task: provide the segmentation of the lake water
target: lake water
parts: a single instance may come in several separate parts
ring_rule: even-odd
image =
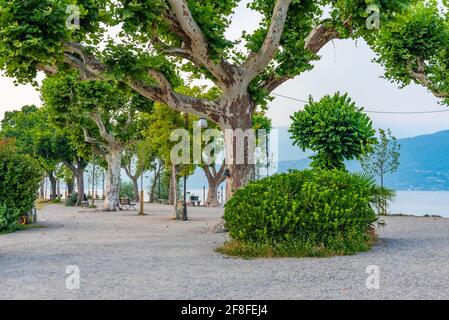
[[[438,215],[449,218],[449,192],[443,191],[439,192],[429,191],[398,191],[396,200],[390,205],[390,212],[396,214],[427,215]]]
[[[420,216],[427,215],[437,215],[449,218],[449,191],[433,192],[435,191],[398,191],[396,199],[390,206],[389,212],[395,214],[403,214]],[[199,196],[201,201],[203,198],[203,190],[189,190],[191,193]]]

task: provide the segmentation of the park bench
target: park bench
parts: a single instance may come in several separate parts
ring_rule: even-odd
[[[191,197],[190,195],[190,198],[189,205],[194,206],[199,206],[201,205],[201,201],[199,200],[199,196],[192,195]]]
[[[89,201],[87,200],[83,200],[85,201],[81,201],[81,207],[89,207]]]
[[[132,201],[128,198],[120,198],[120,204],[125,210],[129,210],[131,209],[136,210],[136,204],[131,202]]]

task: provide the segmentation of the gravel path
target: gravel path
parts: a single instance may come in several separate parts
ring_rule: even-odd
[[[386,217],[387,226],[380,230],[380,243],[370,252],[345,257],[290,259],[264,259],[248,260],[229,258],[213,251],[225,240],[225,234],[212,234],[207,232],[219,219],[222,213],[221,209],[191,208],[189,212],[191,220],[187,222],[171,221],[171,207],[161,205],[146,205],[147,216],[139,217],[134,212],[106,213],[97,213],[90,209],[81,210],[58,205],[49,205],[38,212],[42,227],[0,236],[0,299],[283,299],[449,299],[449,219],[436,218]],[[66,288],[66,268],[70,264],[80,268],[80,290],[70,290]],[[380,286],[379,290],[368,289],[365,284],[367,276],[366,269],[370,265],[377,265],[380,269]]]

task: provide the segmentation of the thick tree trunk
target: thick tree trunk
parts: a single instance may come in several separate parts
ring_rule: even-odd
[[[77,199],[76,206],[81,206],[83,200],[84,202],[84,169],[78,169],[75,174],[77,186],[77,190],[78,196],[77,194]]]
[[[226,199],[229,200],[236,191],[247,184],[251,181],[254,175],[255,165],[253,164],[239,164],[237,165],[228,165],[229,173],[229,177],[225,180],[227,181],[226,186]]]
[[[82,201],[84,201],[84,171],[87,165],[87,161],[86,163],[82,158],[76,158],[74,162],[76,163],[76,166],[73,164],[66,161],[64,163],[73,173],[76,181],[77,187],[77,200],[76,205],[79,206],[81,205]],[[69,195],[74,192],[73,180],[71,183],[67,183],[68,191],[68,195]]]
[[[57,196],[57,182],[55,177],[53,171],[49,171],[51,172],[48,172],[48,175],[51,186],[50,189],[50,200],[55,200]]]
[[[176,165],[172,165],[172,167],[170,179],[169,191],[168,200],[169,204],[176,205],[177,197],[177,179],[178,169]]]
[[[106,182],[106,193],[103,208],[104,211],[116,211],[120,210],[120,200],[119,198],[120,182],[121,160],[122,156],[123,148],[119,147],[112,147],[114,148],[109,148],[108,153],[106,156],[107,164],[108,164]]]
[[[60,200],[61,200],[61,196],[60,183],[60,179],[57,179],[57,199]]]
[[[153,181],[150,189],[149,198],[149,202],[151,203],[155,202],[155,191],[158,179],[158,177],[155,177]]]
[[[206,203],[205,205],[209,207],[219,207],[220,205],[217,194],[218,188],[219,185],[214,181],[209,181],[208,184],[208,191]]]
[[[162,166],[160,163],[156,169],[155,168],[154,178],[151,187],[149,197],[149,202],[151,203],[155,202],[155,191],[159,178],[160,180],[160,175],[162,167]]]
[[[216,171],[215,164],[211,165],[206,165],[202,167],[205,173],[206,177],[208,181],[208,192],[206,201],[205,205],[209,207],[219,207],[220,203],[218,199],[217,190],[220,185],[225,179],[224,173],[226,168],[226,164],[222,164],[222,165],[218,172]]]
[[[139,202],[140,200],[139,192],[138,181],[138,177],[136,177],[132,179],[133,189],[134,196],[134,200],[135,202]]]
[[[74,188],[74,181],[68,181],[70,182],[66,182],[67,189],[67,193],[69,196],[72,192],[73,194]]]
[[[255,175],[255,134],[252,128],[251,110],[254,108],[253,102],[246,99],[234,101],[230,108],[233,112],[233,117],[228,120],[222,127],[224,134],[226,154],[226,162],[227,166],[226,179],[226,199],[229,200],[236,191],[250,182]]]

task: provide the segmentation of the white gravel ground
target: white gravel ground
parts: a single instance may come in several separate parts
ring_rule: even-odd
[[[223,209],[190,208],[191,221],[185,222],[171,221],[171,207],[160,205],[146,205],[147,216],[139,217],[135,212],[97,213],[90,209],[80,209],[66,208],[61,205],[49,205],[39,212],[40,224],[45,227],[0,236],[0,299],[380,299],[449,299],[449,219],[436,218],[386,217],[387,226],[381,229],[379,243],[372,251],[351,256],[327,258],[279,259],[262,259],[248,260],[229,258],[213,251],[225,241],[225,235],[207,233],[208,229],[218,222]],[[70,264],[80,268],[80,290],[70,290],[66,288],[66,268]],[[371,265],[377,265],[380,269],[380,289],[371,291],[364,285],[367,277],[366,268]]]

